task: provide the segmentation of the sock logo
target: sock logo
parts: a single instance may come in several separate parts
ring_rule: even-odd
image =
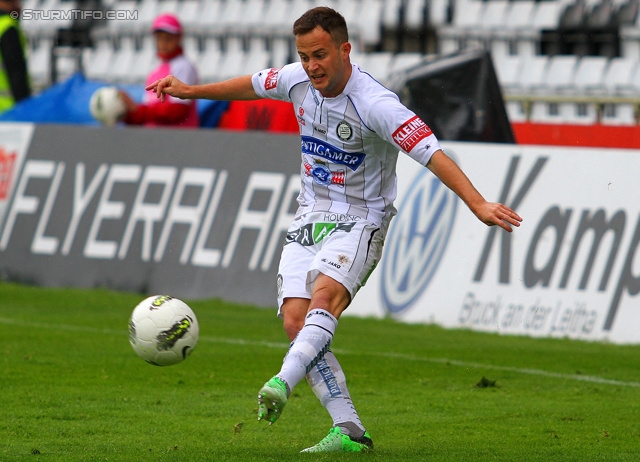
[[[330,397],[335,397],[342,394],[338,383],[333,373],[326,360],[323,359],[317,362],[317,369],[327,387]]]

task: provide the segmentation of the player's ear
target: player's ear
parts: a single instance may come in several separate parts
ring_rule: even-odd
[[[350,43],[349,42],[345,42],[341,45],[340,50],[341,54],[343,59],[345,59],[349,56],[351,49],[352,48]]]

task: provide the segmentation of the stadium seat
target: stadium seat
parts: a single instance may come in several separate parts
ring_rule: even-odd
[[[520,91],[524,93],[540,93],[544,86],[544,78],[549,58],[546,56],[538,55],[536,56],[532,56],[525,59],[521,68],[519,78],[518,77]]]
[[[222,54],[219,63],[218,76],[216,80],[224,80],[241,75],[242,75],[246,65],[247,65],[247,54],[242,51],[237,51],[227,51]]]
[[[86,48],[83,53],[85,72],[86,78],[93,80],[109,80],[112,68],[112,61],[114,53],[114,49],[113,46],[109,40],[103,40],[97,44],[95,48]]]
[[[366,68],[363,69],[371,75],[377,80],[383,83],[387,80],[389,73],[391,64],[393,57],[393,53],[389,52],[378,52],[374,53],[368,53],[366,60]]]
[[[351,23],[350,30],[353,28],[355,41],[354,46],[359,45],[356,47],[360,51],[367,51],[377,45],[381,40],[381,30],[382,16],[384,5],[383,0],[361,0],[359,12]]]
[[[272,39],[270,44],[271,52],[271,66],[279,68],[293,61],[295,58],[292,53],[291,37],[280,37],[276,37]]]
[[[198,63],[197,63],[201,81],[204,82],[210,82],[219,80],[221,60],[222,54],[219,48],[213,47],[209,47],[201,54]]]
[[[40,39],[36,47],[30,50],[27,63],[30,76],[33,85],[36,90],[47,86],[50,79],[50,59],[51,47],[52,45],[50,40]]]
[[[400,72],[409,68],[416,65],[422,61],[424,57],[421,53],[413,52],[406,52],[402,53],[397,53],[393,58],[390,66],[389,73]]]
[[[480,0],[461,0],[456,3],[453,19],[453,25],[440,28],[437,32],[439,44],[438,49],[440,54],[449,54],[468,47],[484,47],[484,38],[479,35],[481,28],[481,23],[487,3]]]
[[[567,102],[561,102],[557,103],[541,101],[534,101],[532,104],[530,121],[540,123],[577,124],[589,125],[597,122],[597,113],[594,104],[590,104]]]
[[[633,78],[638,65],[637,61],[633,59],[620,57],[611,59],[605,73],[603,81],[607,94],[615,96],[631,96],[637,93],[633,83]]]
[[[223,4],[221,0],[208,0],[204,2],[197,21],[191,26],[195,29],[195,33],[207,37],[221,37],[224,33],[221,22],[222,10]]]
[[[136,64],[137,52],[132,41],[125,41],[123,46],[118,50],[114,54],[111,65],[110,79],[115,82],[122,83],[131,83],[132,79],[133,68]],[[152,71],[149,68],[147,72]]]
[[[557,55],[549,58],[549,64],[545,70],[544,83],[545,90],[550,93],[566,93],[575,91],[574,82],[574,78],[578,57],[574,55]]]
[[[286,23],[288,16],[287,12],[290,6],[288,0],[270,0],[263,11],[262,27],[264,28],[265,34],[272,36],[277,36],[284,35],[283,31],[290,30],[291,24]]]
[[[424,25],[424,21],[426,13],[425,8],[427,8],[425,0],[407,0],[405,3],[405,21],[403,26],[410,30],[414,30],[418,31],[422,29]]]
[[[176,14],[183,26],[185,34],[197,34],[198,30],[199,18],[203,10],[201,2],[198,0],[184,0],[179,2]]]
[[[428,21],[430,25],[436,28],[445,27],[448,23],[449,0],[432,0],[427,4],[428,10]]]
[[[525,112],[524,107],[521,101],[506,101],[505,105],[508,117],[511,122],[526,122],[528,118],[527,114]]]
[[[508,93],[517,93],[520,89],[520,71],[525,57],[517,55],[499,55],[497,56],[493,56],[493,60],[496,73],[503,92]]]
[[[574,86],[578,94],[601,94],[605,92],[604,81],[605,71],[609,61],[605,56],[583,56],[579,61],[574,76]]]
[[[621,125],[625,126],[636,125],[637,123],[634,104],[624,103],[608,103],[604,105],[601,121],[602,125]]]
[[[532,22],[534,9],[537,4],[532,0],[519,0],[512,2],[506,14],[502,27],[495,30],[492,34],[490,46],[491,51],[494,56],[500,55],[513,54],[526,55],[531,56],[535,54],[535,46],[525,46],[533,43],[522,42],[525,44],[518,47],[518,35],[529,30],[529,34],[534,34]]]

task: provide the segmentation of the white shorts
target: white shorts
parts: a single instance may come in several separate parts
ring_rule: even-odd
[[[366,220],[347,216],[321,212],[315,212],[298,217],[289,228],[281,257],[277,279],[278,289],[278,306],[281,307],[285,298],[293,297],[310,299],[314,283],[320,273],[327,275],[340,283],[348,290],[352,299],[371,273],[380,259],[386,231]],[[354,219],[356,221],[338,221],[334,219]]]

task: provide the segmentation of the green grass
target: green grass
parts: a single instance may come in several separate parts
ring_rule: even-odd
[[[353,399],[377,446],[374,454],[326,455],[299,454],[300,450],[321,440],[332,423],[304,382],[296,388],[282,418],[272,427],[256,420],[256,394],[261,385],[278,370],[288,345],[275,311],[214,301],[190,301],[200,321],[200,343],[190,358],[179,365],[164,368],[148,365],[132,353],[127,337],[128,316],[142,296],[97,290],[43,289],[0,283],[0,461],[287,461],[291,460],[478,461],[633,461],[640,460],[640,347],[496,335],[380,320],[342,317],[333,346],[347,374]],[[487,387],[477,387],[484,376]]]

